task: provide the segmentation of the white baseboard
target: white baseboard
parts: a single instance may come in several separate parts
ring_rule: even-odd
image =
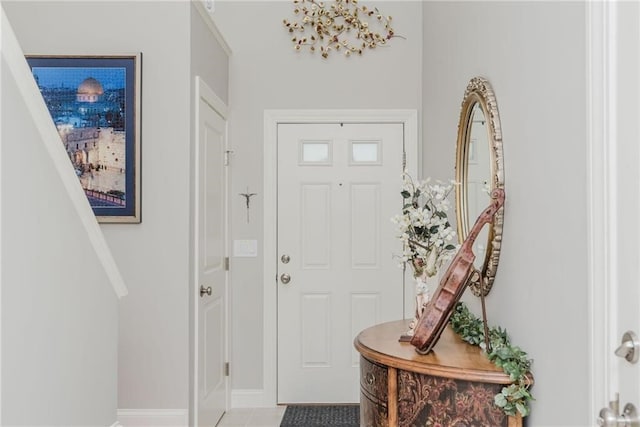
[[[184,427],[188,426],[189,418],[188,410],[184,409],[118,409],[118,421],[122,427]]]
[[[243,389],[239,390],[232,390],[231,395],[231,408],[259,408],[274,407],[273,402],[266,402],[264,390],[260,389]]]

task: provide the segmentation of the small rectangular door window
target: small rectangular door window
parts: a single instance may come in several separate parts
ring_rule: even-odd
[[[301,141],[300,148],[300,165],[331,165],[332,161],[331,141]]]
[[[376,164],[381,164],[380,153],[380,141],[351,141],[351,155],[350,164],[354,165],[363,164],[369,165]]]

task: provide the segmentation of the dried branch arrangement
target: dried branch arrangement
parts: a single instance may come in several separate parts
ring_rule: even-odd
[[[388,41],[394,37],[398,37],[390,25],[392,17],[381,14],[377,8],[370,9],[363,5],[359,7],[358,0],[336,0],[329,2],[310,0],[293,0],[294,14],[301,18],[297,21],[283,20],[284,26],[292,36],[291,40],[296,51],[300,51],[303,47],[307,47],[312,52],[319,51],[323,58],[327,58],[332,50],[343,52],[346,57],[355,54],[361,55],[366,49],[373,49],[379,46],[386,46]],[[380,28],[381,31],[377,32],[371,28]]]

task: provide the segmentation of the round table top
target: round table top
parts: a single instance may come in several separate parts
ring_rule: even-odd
[[[379,324],[366,329],[359,333],[354,342],[355,347],[364,357],[373,362],[403,370],[442,377],[471,381],[501,384],[508,384],[512,382],[507,374],[491,362],[480,347],[466,343],[447,326],[432,351],[425,355],[419,354],[409,342],[399,342],[400,336],[408,330],[409,321],[403,320]]]

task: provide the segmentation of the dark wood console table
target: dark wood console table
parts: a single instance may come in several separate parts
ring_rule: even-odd
[[[493,404],[494,396],[512,381],[502,370],[491,363],[479,347],[465,343],[447,326],[432,352],[426,355],[419,355],[410,343],[397,341],[401,334],[408,329],[408,321],[397,321],[380,324],[364,330],[355,338],[354,345],[361,355],[360,366],[361,401],[360,405],[361,427],[406,427],[434,425],[452,426],[522,427],[521,416],[509,417]]]

